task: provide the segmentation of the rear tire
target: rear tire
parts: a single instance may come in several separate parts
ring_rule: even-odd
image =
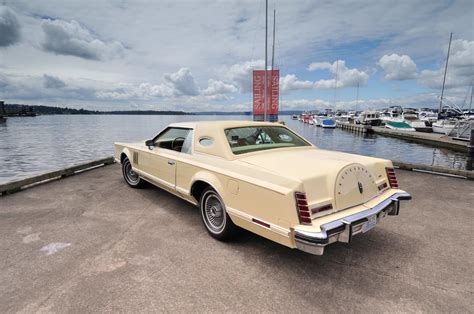
[[[226,241],[235,237],[238,232],[238,228],[232,221],[226,212],[225,205],[222,199],[216,191],[210,187],[207,187],[203,192],[200,199],[200,203],[201,217],[205,227],[209,234],[214,238],[221,241]]]
[[[122,162],[122,171],[125,181],[130,187],[135,188],[140,188],[144,186],[145,185],[145,181],[141,178],[139,176],[136,172],[134,172],[131,164],[128,158],[126,156]]]

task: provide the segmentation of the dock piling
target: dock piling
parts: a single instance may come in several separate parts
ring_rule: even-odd
[[[468,147],[468,153],[470,156],[474,156],[474,122],[471,122],[470,127],[470,139]]]

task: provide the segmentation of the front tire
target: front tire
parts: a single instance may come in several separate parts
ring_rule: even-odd
[[[201,216],[205,227],[209,234],[214,238],[221,241],[226,241],[236,236],[238,229],[227,214],[223,200],[215,190],[208,186],[203,192],[200,201]]]
[[[126,156],[122,162],[122,170],[123,176],[126,182],[130,187],[135,188],[140,188],[144,186],[145,185],[145,181],[141,178],[139,176],[133,169],[131,164],[128,158]]]

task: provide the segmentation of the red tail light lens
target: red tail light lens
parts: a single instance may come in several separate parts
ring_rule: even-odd
[[[392,168],[386,168],[386,171],[389,183],[391,188],[397,188],[399,187],[395,172],[396,171]]]
[[[310,211],[308,205],[307,198],[305,193],[297,192],[295,194],[296,207],[300,224],[309,225],[313,224],[312,223]]]

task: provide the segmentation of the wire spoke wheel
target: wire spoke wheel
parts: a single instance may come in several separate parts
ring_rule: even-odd
[[[216,194],[211,194],[206,197],[204,205],[204,216],[206,224],[209,228],[213,231],[217,233],[221,231],[224,227],[225,223],[225,215],[226,215],[224,207],[221,201]]]
[[[214,238],[221,241],[226,241],[231,239],[237,235],[237,227],[236,227],[227,213],[225,203],[218,193],[211,187],[207,187],[203,192],[200,198],[200,207],[202,220],[209,234]]]
[[[122,170],[124,178],[129,185],[133,187],[139,187],[142,183],[142,181],[138,174],[134,171],[130,162],[128,158],[124,158],[122,165]]]

